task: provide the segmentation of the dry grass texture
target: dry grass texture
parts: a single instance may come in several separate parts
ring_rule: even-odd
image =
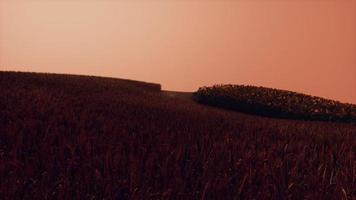
[[[283,120],[265,118],[227,111],[200,105],[191,100],[168,97],[160,92],[158,85],[103,78],[61,75],[0,72],[0,199],[260,199],[346,199],[350,200],[355,198],[356,178],[356,165],[355,161],[356,145],[356,127],[350,124]]]

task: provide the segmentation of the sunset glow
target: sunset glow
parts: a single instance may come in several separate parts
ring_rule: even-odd
[[[249,84],[291,90],[352,103],[356,103],[356,0],[288,0],[282,1],[272,0],[202,1],[164,0],[131,1],[127,0],[115,1],[84,0],[68,1],[50,0],[46,1],[34,0],[22,1],[0,0],[0,70],[45,72],[75,74],[83,74],[124,78],[161,83],[164,90],[194,91],[201,86],[220,83]]]

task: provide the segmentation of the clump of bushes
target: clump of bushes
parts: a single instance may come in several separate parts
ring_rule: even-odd
[[[274,117],[292,119],[315,120],[345,122],[356,122],[356,105],[344,103],[337,101],[327,99],[303,94],[284,90],[262,87],[238,85],[215,85],[211,87],[201,87],[195,94],[195,99],[199,102],[205,104],[221,107],[238,111],[270,117]]]

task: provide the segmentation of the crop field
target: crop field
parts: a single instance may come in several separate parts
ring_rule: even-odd
[[[265,116],[292,119],[314,120],[343,122],[350,123],[356,123],[356,105],[336,101],[289,91],[262,87],[238,85],[216,85],[211,87],[202,87],[195,93],[195,97],[198,102],[206,104],[234,110],[244,112]]]
[[[356,198],[356,125],[347,123],[277,119],[256,116],[207,106],[197,103],[186,93],[180,97],[178,93],[161,92],[161,85],[120,79],[67,75],[11,72],[0,72],[0,199],[184,199],[289,199],[293,200],[308,199],[312,200],[325,199],[352,200]]]

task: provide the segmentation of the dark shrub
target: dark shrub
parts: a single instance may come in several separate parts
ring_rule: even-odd
[[[201,103],[225,108],[248,113],[256,114],[269,117],[273,117],[293,119],[317,120],[328,121],[351,122],[356,122],[356,106],[352,104],[348,104],[323,98],[303,94],[289,91],[263,87],[236,85],[216,85],[211,87],[201,87],[195,94],[196,100]]]

